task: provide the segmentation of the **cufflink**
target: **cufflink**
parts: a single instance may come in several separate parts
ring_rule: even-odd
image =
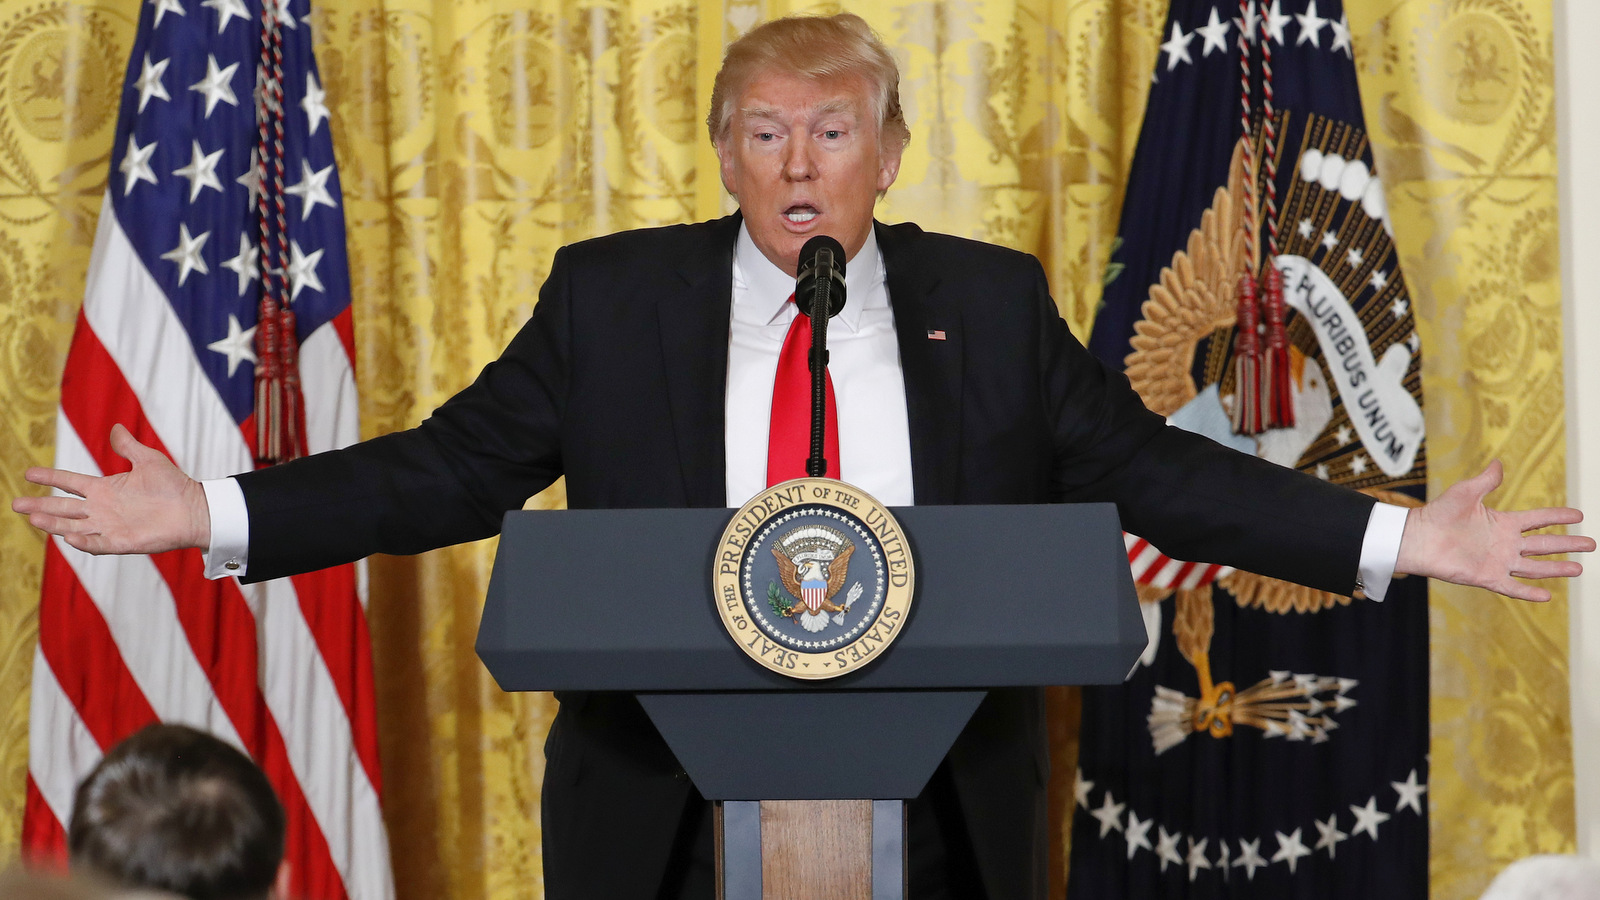
[[[230,571],[238,571],[242,566],[237,558],[226,561],[223,565],[224,568]]]

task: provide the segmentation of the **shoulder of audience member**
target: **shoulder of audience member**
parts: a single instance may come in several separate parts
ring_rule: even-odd
[[[4,900],[184,900],[177,895],[159,891],[120,888],[81,874],[65,875],[35,872],[19,865],[0,872],[0,897]]]

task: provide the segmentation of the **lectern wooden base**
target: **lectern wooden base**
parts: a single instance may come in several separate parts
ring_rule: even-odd
[[[727,801],[716,804],[718,900],[905,900],[904,808],[902,801],[829,800],[825,801]]]

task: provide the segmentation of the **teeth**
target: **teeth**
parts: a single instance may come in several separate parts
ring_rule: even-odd
[[[790,221],[798,224],[808,222],[816,218],[817,214],[815,211],[794,211],[785,213],[785,217]]]

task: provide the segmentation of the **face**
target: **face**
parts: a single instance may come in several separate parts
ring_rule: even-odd
[[[866,84],[860,77],[818,82],[788,74],[769,74],[754,79],[741,94],[727,135],[717,146],[724,186],[736,197],[754,243],[772,263],[794,276],[801,247],[812,237],[823,233],[838,240],[850,259],[861,249],[870,231],[876,195],[894,183],[902,151],[882,147]]]

